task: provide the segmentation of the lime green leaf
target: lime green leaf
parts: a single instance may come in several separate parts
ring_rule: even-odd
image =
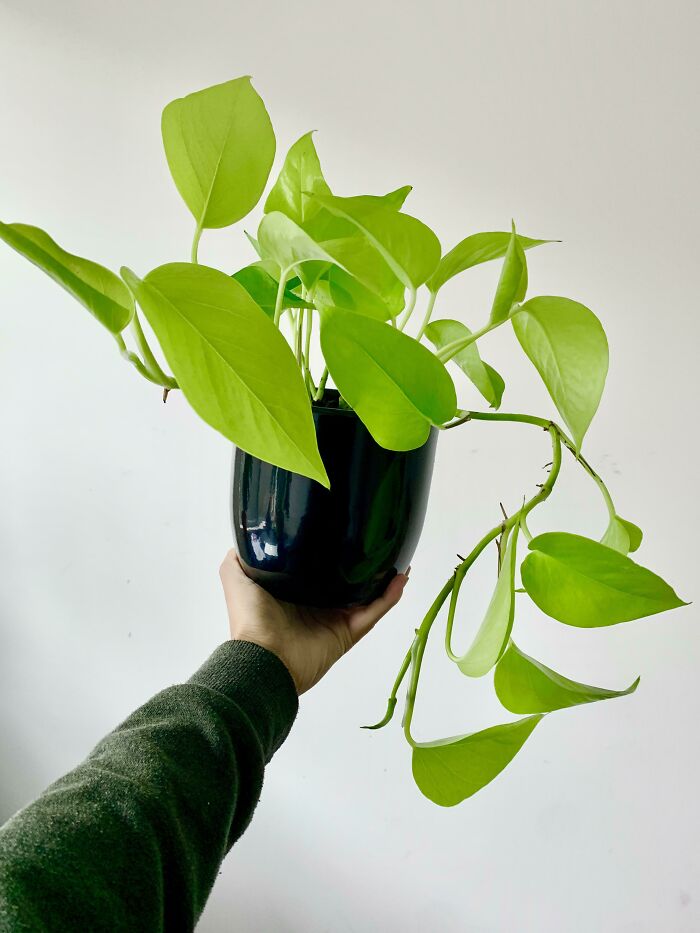
[[[456,409],[456,398],[453,383],[446,369],[426,347],[387,324],[363,316],[325,308],[321,314],[321,347],[331,375],[341,394],[353,408],[378,443],[388,449],[407,450],[421,446],[428,438],[431,424],[442,424],[452,417]]]
[[[497,666],[494,678],[495,691],[502,705],[513,714],[544,713],[574,706],[627,695],[634,693],[640,681],[639,677],[626,689],[619,691],[610,690],[573,681],[556,672],[522,652],[511,642]]]
[[[513,624],[515,604],[514,596],[517,542],[519,526],[516,524],[508,536],[499,574],[493,595],[482,623],[468,651],[456,662],[460,670],[469,677],[482,677],[491,670],[506,649]]]
[[[396,317],[404,307],[404,285],[395,275],[377,250],[363,236],[355,234],[351,237],[336,239],[322,242],[322,247],[335,258],[336,263],[371,291],[378,295],[387,306],[392,317]]]
[[[601,627],[633,620],[685,605],[668,584],[653,572],[635,563],[628,557],[600,543],[581,536],[560,532],[541,534],[529,542],[531,552],[524,561],[521,568],[523,586],[541,610],[559,622],[578,627]]]
[[[505,256],[511,239],[511,233],[503,232],[485,232],[471,235],[461,241],[442,258],[437,268],[426,284],[432,293],[436,293],[447,281],[464,271],[477,265]],[[517,235],[519,244],[524,250],[555,241],[535,239]]]
[[[258,230],[258,241],[264,256],[271,258],[280,266],[283,275],[287,276],[290,270],[301,263],[309,261],[319,261],[323,263],[333,263],[333,258],[300,227],[283,213],[275,211],[267,214],[263,217]]]
[[[328,479],[318,451],[311,409],[301,372],[284,337],[241,285],[222,272],[203,266],[175,262],[155,269],[141,281],[128,269],[121,270],[150,323],[185,396],[200,417],[242,449],[272,464],[311,477],[328,487]]]
[[[615,514],[610,520],[608,527],[601,541],[601,543],[616,550],[625,555],[638,549],[642,542],[643,534],[640,528],[633,523],[626,520]]]
[[[436,804],[446,807],[454,806],[474,794],[498,776],[517,754],[542,718],[539,714],[510,723],[498,725],[457,739],[446,739],[439,742],[417,744],[413,749],[412,768],[415,782],[423,794]]]
[[[317,152],[315,148],[311,131],[296,141],[290,149],[278,178],[270,192],[265,203],[265,212],[280,211],[290,218],[299,226],[303,227],[320,211],[320,204],[308,195],[312,193],[331,195],[331,192],[323,176]]]
[[[539,297],[528,300],[512,318],[514,331],[523,349],[540,374],[559,412],[571,431],[578,449],[598,407],[604,386],[608,368],[608,346],[605,334],[599,320],[587,307],[570,299],[558,297]]]
[[[374,247],[378,250],[397,278],[408,288],[416,288],[427,280],[440,260],[440,244],[434,233],[420,221],[409,215],[400,213],[382,204],[377,205],[376,200],[366,196],[347,198],[319,196],[317,201],[330,212],[354,223]]]
[[[278,287],[278,282],[272,274],[266,270],[264,262],[248,265],[231,276],[241,284],[253,299],[270,318],[274,318],[275,305]],[[310,303],[305,301],[293,292],[287,284],[284,292],[282,308],[286,309],[292,307],[313,307]]]
[[[507,319],[514,303],[522,300],[526,294],[527,286],[527,268],[525,254],[513,226],[513,230],[505,256],[491,311],[489,323],[496,324]]]
[[[305,223],[305,229],[313,239],[322,244],[326,241],[360,236],[356,224],[345,217],[331,212],[318,202],[319,209],[318,213]],[[412,186],[404,186],[384,195],[366,195],[362,197],[367,204],[378,208],[382,207],[395,211],[399,211],[411,190]],[[309,190],[308,195],[315,193]],[[326,193],[332,196],[330,191]],[[318,193],[323,194],[319,189]]]
[[[36,227],[19,223],[7,224],[0,222],[0,238],[59,284],[90,311],[95,318],[113,334],[117,334],[130,324],[134,311],[134,300],[129,290],[117,275],[99,264],[66,252],[44,231]]]
[[[482,361],[476,343],[473,343],[452,357],[451,361],[457,364],[479,391],[493,409],[497,409],[500,405],[505,385],[501,376],[489,365]],[[472,335],[470,329],[460,322],[448,319],[432,321],[426,329],[425,334],[438,350],[455,341]]]
[[[200,228],[218,228],[230,225],[248,214],[261,198],[274,159],[275,141],[273,129],[264,104],[246,76],[190,94],[165,106],[162,117],[162,135],[168,164],[177,188]]]
[[[380,297],[342,269],[337,266],[331,266],[324,280],[320,281],[315,285],[313,293],[315,303],[320,307],[334,307],[339,309],[351,311],[382,321],[390,320],[392,315],[386,302]]]

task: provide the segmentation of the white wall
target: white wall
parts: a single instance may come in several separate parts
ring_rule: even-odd
[[[0,217],[42,225],[68,247],[117,268],[125,262],[139,272],[188,254],[192,224],[168,176],[159,139],[159,110],[171,97],[249,72],[270,108],[282,153],[299,134],[314,127],[329,181],[338,192],[381,191],[411,181],[411,209],[436,228],[446,249],[468,232],[505,228],[514,216],[522,232],[566,241],[530,254],[531,292],[575,296],[602,316],[611,344],[611,371],[602,407],[588,438],[588,455],[607,477],[621,512],[646,530],[640,561],[666,576],[687,599],[697,598],[697,239],[697,4],[690,0],[387,3],[377,0],[248,3],[169,0],[108,4],[77,0],[5,0],[0,6]],[[523,602],[517,624],[523,648],[580,680],[620,687],[643,675],[636,696],[550,716],[506,773],[477,797],[448,812],[430,805],[411,784],[409,755],[397,726],[373,735],[356,727],[377,716],[415,625],[460,552],[493,523],[499,498],[512,507],[541,479],[547,440],[530,429],[472,425],[442,437],[429,518],[406,599],[380,629],[303,701],[298,724],[271,766],[255,823],[229,858],[201,925],[203,931],[521,931],[691,931],[700,928],[698,825],[698,613],[695,607],[606,631],[576,631],[548,621]],[[229,449],[173,395],[167,405],[121,361],[109,336],[49,280],[4,247],[0,253],[0,396],[2,400],[0,560],[0,820],[85,755],[102,734],[161,686],[186,678],[227,632],[216,567],[230,543],[227,508]],[[504,719],[487,683],[466,683],[434,646],[415,719],[420,737],[468,731]],[[594,487],[568,462],[560,490],[531,525],[600,534],[605,514]],[[508,377],[507,409],[548,413],[552,407],[510,334],[498,332],[483,342],[484,355]],[[445,288],[440,311],[474,324],[482,319],[497,273],[492,266]],[[201,257],[234,268],[248,257],[237,230],[205,235]],[[478,611],[486,603],[492,567],[483,566],[473,581],[468,603]],[[463,404],[478,404],[464,387]]]

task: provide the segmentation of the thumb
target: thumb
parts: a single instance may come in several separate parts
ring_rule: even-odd
[[[371,631],[378,621],[392,609],[400,600],[408,580],[408,574],[397,574],[391,581],[382,595],[367,606],[361,607],[352,611],[348,621],[348,626],[351,636],[353,645]]]

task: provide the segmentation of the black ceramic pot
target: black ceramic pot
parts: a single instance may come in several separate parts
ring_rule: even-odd
[[[405,572],[417,546],[425,517],[438,431],[434,428],[424,446],[408,452],[388,451],[377,444],[354,412],[338,408],[338,392],[327,390],[323,405],[312,406],[319,447],[331,484],[330,491],[311,479],[269,464],[240,450],[235,450],[232,486],[232,519],[237,551],[246,574],[279,599],[317,607],[345,607],[369,602],[381,594],[396,572]]]

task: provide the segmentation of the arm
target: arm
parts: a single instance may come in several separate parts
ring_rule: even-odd
[[[288,734],[297,710],[297,695],[312,686],[399,598],[406,578],[399,577],[378,602],[357,611],[320,613],[279,603],[245,577],[232,553],[220,568],[230,619],[232,640],[220,646],[187,683],[168,688],[155,696],[100,742],[88,758],[0,829],[0,928],[15,931],[158,931],[191,930],[200,914],[226,852],[246,828],[260,794],[264,768]]]

